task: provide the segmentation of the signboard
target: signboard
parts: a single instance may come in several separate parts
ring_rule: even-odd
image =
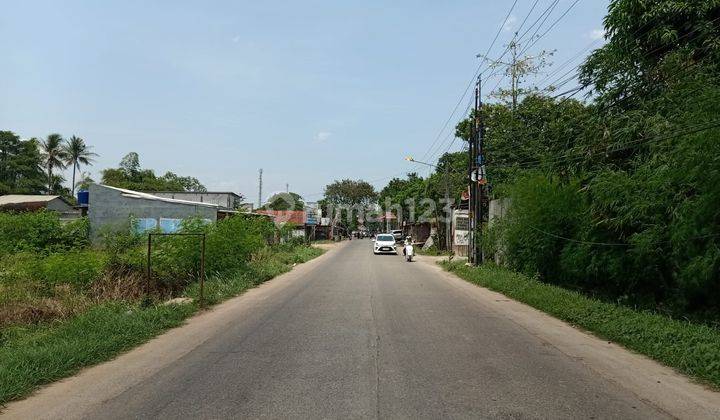
[[[317,225],[317,220],[316,215],[314,211],[307,211],[306,213],[306,217],[305,224],[308,225]]]
[[[469,232],[467,231],[456,231],[454,237],[453,242],[454,240],[454,245],[459,246],[468,246],[469,244],[469,238],[468,240]]]
[[[454,228],[453,241],[454,245],[461,246],[465,246],[469,245],[469,217],[465,214],[456,214],[454,220]]]

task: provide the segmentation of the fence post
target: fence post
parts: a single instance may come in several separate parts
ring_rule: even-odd
[[[147,262],[146,285],[146,295],[148,298],[150,297],[151,267],[152,233],[148,233],[147,256]]]
[[[200,269],[200,307],[204,307],[205,303],[204,296],[205,270],[205,261],[206,239],[206,234],[202,234],[201,262]]]

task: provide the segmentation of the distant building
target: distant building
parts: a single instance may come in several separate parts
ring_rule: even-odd
[[[239,210],[243,209],[248,211],[252,211],[252,204],[248,210],[246,205],[243,203],[244,199],[241,195],[231,192],[179,192],[162,191],[158,192],[146,192],[149,194],[159,197],[181,200],[211,204],[215,204],[226,210]]]
[[[50,210],[59,213],[61,220],[70,220],[80,217],[80,212],[75,209],[71,203],[61,196],[57,195],[5,195],[0,197],[0,211],[9,212],[30,212],[42,210]]]
[[[281,227],[289,223],[294,227],[291,233],[292,237],[301,237],[312,238],[315,224],[313,219],[309,225],[308,220],[308,212],[301,210],[296,211],[292,210],[257,210],[256,213],[271,216],[276,226]]]

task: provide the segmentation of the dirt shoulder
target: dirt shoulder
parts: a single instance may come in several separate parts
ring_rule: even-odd
[[[443,270],[434,259],[420,259],[429,270],[434,270],[450,284],[477,301],[490,308],[499,315],[521,326],[531,334],[568,356],[581,362],[588,368],[604,378],[615,383],[669,415],[678,418],[704,418],[715,419],[720,418],[720,394],[702,385],[695,383],[687,377],[642,355],[630,351],[616,344],[603,340],[529,306],[513,300],[501,294],[471,283]]]

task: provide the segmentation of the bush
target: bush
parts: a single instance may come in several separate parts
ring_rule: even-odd
[[[550,278],[556,281],[564,278],[558,257],[568,242],[557,237],[574,237],[580,229],[583,215],[587,208],[579,191],[579,184],[575,182],[565,184],[539,174],[530,174],[521,178],[508,189],[512,204],[501,225],[503,230],[502,234],[495,233],[489,237],[502,237],[506,248],[508,264],[515,269],[531,277],[539,274],[543,278]]]
[[[78,288],[86,288],[92,283],[100,278],[107,266],[108,260],[107,256],[102,252],[90,250],[83,251],[73,251],[66,253],[60,253],[52,254],[42,259],[38,266],[37,278],[41,280],[48,285],[53,286],[61,284],[68,284]]]
[[[84,247],[89,244],[89,226],[87,218],[82,218],[63,225],[60,221],[59,216],[56,212],[48,211],[41,211],[29,213],[0,213],[0,255],[26,251],[35,252],[54,252]]]
[[[274,228],[271,222],[261,219],[238,216],[221,220],[211,226],[199,220],[191,219],[183,222],[181,233],[206,233],[205,270],[208,276],[228,276],[244,270],[253,254],[267,245],[267,239],[272,233]],[[201,241],[199,237],[189,236],[159,236],[153,240],[152,269],[159,286],[176,291],[198,278],[200,271]]]

